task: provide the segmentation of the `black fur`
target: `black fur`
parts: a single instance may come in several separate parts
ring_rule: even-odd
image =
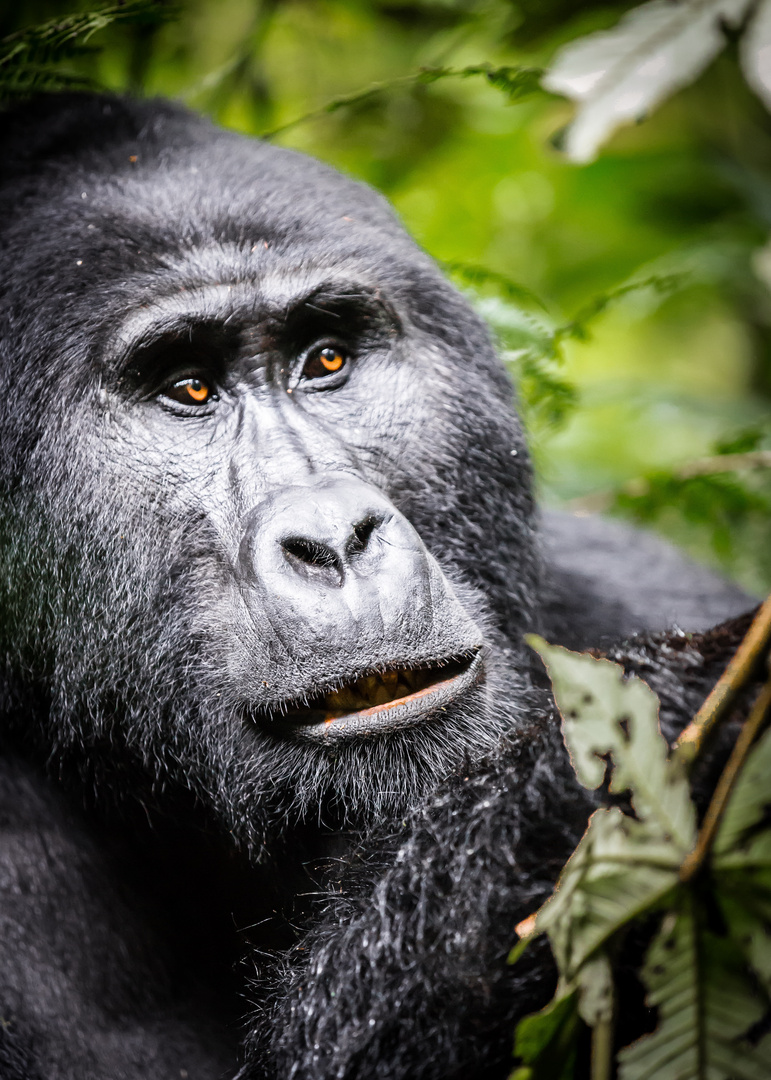
[[[475,774],[454,778],[395,831],[370,837],[335,876],[321,916],[274,977],[272,1013],[259,1019],[251,1050],[257,1077],[264,1066],[279,1076],[318,1080],[355,1080],[374,1074],[387,1080],[504,1079],[512,1070],[513,1033],[518,1019],[544,1006],[553,994],[557,979],[545,939],[538,939],[514,967],[506,963],[518,922],[538,909],[550,893],[560,870],[579,840],[596,801],[577,783],[559,735],[559,716],[546,701],[534,714],[528,739],[502,748],[498,758]],[[661,698],[661,728],[671,742],[703,701],[749,627],[747,615],[702,635],[670,634],[638,638],[610,650],[609,657],[647,681]],[[622,1001],[618,1036],[626,1043],[641,1033],[645,1018],[637,1000],[633,1011]],[[728,726],[709,760],[723,761],[737,729]],[[708,761],[696,778],[697,792],[710,792],[716,777]]]
[[[328,1029],[317,1050],[313,1024],[341,1023],[319,979],[303,1007],[292,975],[284,973],[277,1044],[257,1030],[250,1045],[282,1075],[355,1075],[378,1058],[390,1076],[417,1074],[405,1027],[427,1033],[426,1076],[464,1067],[487,1045],[498,1062],[508,1025],[548,981],[548,964],[521,978],[499,970],[514,919],[540,897],[573,843],[585,808],[543,726],[543,696],[532,687],[522,633],[533,626],[570,643],[596,642],[680,615],[673,597],[700,597],[687,614],[702,625],[744,605],[743,595],[630,531],[552,521],[542,559],[527,453],[508,381],[481,322],[406,235],[380,196],[315,161],[223,131],[173,105],[74,95],[40,99],[0,118],[0,745],[2,749],[0,1060],[8,1077],[209,1077],[236,1070],[250,952],[291,947],[297,925],[318,919],[310,898],[323,858],[373,828],[377,838],[345,893],[351,919],[351,1030],[374,1018],[368,1043]],[[455,696],[417,698],[412,711],[326,725],[306,722],[362,678],[427,671],[469,677]],[[637,555],[667,565],[640,590],[625,587]],[[334,959],[335,913],[317,930],[318,971]],[[325,342],[346,357],[340,376],[312,375]],[[409,967],[413,951],[436,938],[449,964]],[[384,957],[382,992],[365,988],[373,950]],[[372,871],[386,923],[370,937]],[[200,408],[183,390],[192,378],[216,391]],[[451,1022],[441,1002],[455,987],[464,1002]],[[470,841],[454,855],[453,822],[463,820]],[[490,984],[508,987],[504,1006]]]

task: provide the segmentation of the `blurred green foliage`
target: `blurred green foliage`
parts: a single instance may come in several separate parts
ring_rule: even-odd
[[[545,501],[583,508],[601,491],[601,505],[646,521],[759,592],[771,588],[771,478],[767,469],[743,470],[737,453],[771,447],[771,166],[771,119],[739,75],[732,47],[696,82],[667,102],[649,120],[616,135],[594,164],[571,166],[557,149],[573,106],[537,88],[537,71],[548,65],[558,45],[610,24],[631,4],[546,0],[252,0],[138,0],[121,6],[119,18],[73,49],[31,59],[51,75],[51,63],[67,80],[180,99],[227,125],[309,152],[374,185],[389,197],[418,241],[441,262],[487,317],[520,384]],[[97,5],[55,0],[0,3],[0,38]],[[682,468],[700,459],[730,452],[732,471],[687,476]],[[0,44],[0,90],[11,95],[3,66],[19,37]],[[648,477],[637,493],[628,481]]]

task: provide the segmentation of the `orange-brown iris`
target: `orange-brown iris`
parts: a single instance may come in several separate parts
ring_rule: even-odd
[[[211,390],[208,384],[198,377],[188,377],[177,382],[166,392],[169,397],[182,404],[194,404],[199,405],[206,404],[211,396]]]
[[[323,378],[327,375],[340,371],[345,365],[347,358],[346,354],[340,349],[332,346],[328,346],[314,351],[309,355],[303,369],[304,378],[311,379]]]
[[[326,348],[320,351],[319,358],[322,365],[328,372],[334,372],[338,370],[343,366],[344,358],[342,354],[337,350],[330,348]]]
[[[203,403],[209,396],[209,389],[207,385],[200,380],[196,379],[190,379],[187,383],[186,387],[188,395],[197,403]]]

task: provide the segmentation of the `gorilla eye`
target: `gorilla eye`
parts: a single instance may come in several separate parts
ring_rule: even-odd
[[[164,396],[181,404],[197,406],[205,405],[211,401],[215,395],[208,384],[196,375],[179,380],[164,390]]]
[[[337,346],[327,346],[314,349],[308,356],[303,367],[302,376],[307,379],[318,379],[341,371],[347,363],[348,356],[344,350]]]

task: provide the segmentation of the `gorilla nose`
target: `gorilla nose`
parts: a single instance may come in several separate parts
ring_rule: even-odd
[[[412,526],[384,495],[360,480],[348,478],[317,482],[313,487],[287,487],[274,492],[247,516],[239,556],[243,598],[257,622],[266,618],[270,627],[278,628],[285,648],[304,662],[312,655],[332,666],[335,656],[364,652],[368,641],[373,655],[396,656],[429,642],[441,627],[459,626],[463,619],[451,589]]]
[[[325,514],[315,498],[315,507],[318,517],[301,531],[294,527],[289,534],[279,540],[279,544],[290,567],[300,576],[319,585],[341,588],[349,571],[361,569],[374,558],[386,523],[384,513],[370,510],[359,511],[359,519],[350,525],[348,518],[357,514],[357,505],[346,506],[344,500],[340,503],[339,496],[328,509],[332,512]]]
[[[437,661],[445,662],[479,649],[480,632],[456,598],[454,590],[410,523],[384,495],[360,479],[345,477],[319,480],[312,486],[293,486],[275,490],[246,516],[238,558],[240,594],[256,629],[265,627],[266,664],[293,662],[300,685],[328,685],[341,677],[389,668],[421,669]],[[243,654],[244,672],[252,671],[249,654]],[[270,678],[254,692],[263,694]],[[265,664],[255,663],[255,670],[266,671]]]
[[[355,577],[371,578],[400,551],[423,563],[426,555],[423,545],[410,525],[381,494],[356,480],[338,480],[307,487],[286,488],[270,497],[249,517],[241,550],[241,566],[246,575],[263,582],[278,575],[284,578],[283,591],[299,595],[308,590],[342,589]]]

